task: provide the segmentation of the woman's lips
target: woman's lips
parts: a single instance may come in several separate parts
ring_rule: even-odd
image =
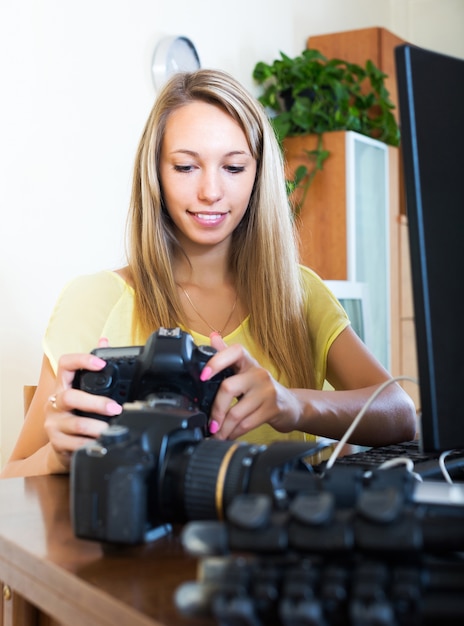
[[[199,224],[210,226],[215,226],[221,223],[226,219],[227,213],[211,212],[195,212],[187,211]]]

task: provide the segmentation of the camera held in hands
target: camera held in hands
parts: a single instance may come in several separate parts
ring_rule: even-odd
[[[77,373],[74,387],[110,397],[124,404],[123,413],[112,419],[102,435],[74,453],[71,463],[71,519],[76,536],[105,543],[134,544],[156,539],[171,530],[171,524],[195,520],[222,520],[227,507],[237,494],[249,492],[270,494],[274,497],[282,493],[281,484],[289,468],[295,467],[303,456],[315,452],[324,445],[314,442],[277,442],[269,446],[260,446],[232,441],[221,441],[208,437],[208,416],[219,386],[226,377],[234,374],[231,369],[224,370],[206,382],[200,380],[201,370],[216,350],[208,346],[196,346],[191,336],[179,329],[161,328],[149,338],[145,348],[98,349],[93,352],[107,361],[106,367],[99,372],[81,371]]]
[[[200,375],[205,365],[216,351],[212,346],[195,344],[191,335],[177,328],[171,329],[161,328],[149,337],[145,346],[137,346],[94,349],[92,353],[106,361],[106,366],[100,371],[81,370],[77,372],[73,382],[73,387],[93,394],[106,396],[121,404],[138,401],[153,400],[153,394],[180,394],[188,404],[209,415],[214,398],[223,378],[234,373],[230,369],[204,382],[200,380]],[[85,414],[108,422],[108,417],[97,414]]]
[[[210,346],[197,346],[189,334],[179,329],[161,328],[150,336],[145,346],[114,348],[97,348],[92,353],[106,360],[106,366],[98,372],[83,370],[77,372],[72,386],[90,393],[107,396],[124,405],[122,415],[109,419],[109,427],[99,438],[77,451],[73,456],[71,467],[71,508],[74,531],[80,537],[112,542],[136,543],[166,532],[170,528],[161,522],[163,505],[159,500],[163,493],[169,493],[176,485],[159,485],[166,472],[163,465],[174,450],[180,450],[204,439],[208,433],[208,415],[217,390],[224,377],[233,374],[232,370],[227,370],[204,382],[200,380],[201,371],[206,363],[216,351]],[[106,420],[102,415],[80,412],[79,414]]]

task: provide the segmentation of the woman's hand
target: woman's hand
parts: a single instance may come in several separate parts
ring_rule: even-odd
[[[236,373],[222,381],[213,404],[210,417],[210,431],[217,439],[235,439],[266,422],[278,431],[287,432],[297,429],[302,409],[296,395],[276,381],[268,371],[261,367],[239,343],[228,348],[218,334],[213,333],[210,337],[212,346],[218,351],[208,362],[202,373],[202,380],[206,380],[228,367],[232,367]]]
[[[72,411],[77,410],[87,413],[96,413],[108,418],[113,417],[121,413],[122,407],[109,397],[87,393],[81,390],[72,388],[72,383],[76,370],[81,369],[96,371],[102,370],[106,363],[103,359],[91,354],[65,355],[60,359],[56,378],[56,389],[49,399],[45,407],[45,417],[44,426],[51,445],[59,461],[65,468],[69,466],[69,459],[72,452],[87,443],[89,438],[97,438],[108,426],[107,421],[77,415]]]
[[[210,431],[219,439],[234,439],[263,424],[267,423],[280,433],[298,430],[333,439],[340,439],[380,385],[392,378],[370,353],[351,328],[347,327],[333,342],[328,354],[327,367],[328,380],[335,390],[303,389],[287,389],[280,384],[239,345],[227,347],[218,335],[211,335],[211,345],[219,351],[207,362],[201,377],[205,380],[231,366],[236,373],[222,381],[212,407],[210,419]],[[411,399],[397,383],[389,385],[370,405],[362,420],[356,428],[349,441],[361,445],[385,445],[414,438],[416,428],[415,409]]]

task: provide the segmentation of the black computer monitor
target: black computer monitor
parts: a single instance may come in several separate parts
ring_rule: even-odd
[[[464,447],[464,60],[409,45],[402,45],[395,49],[404,175],[409,232],[410,252],[421,405],[421,443],[425,451],[438,451]]]

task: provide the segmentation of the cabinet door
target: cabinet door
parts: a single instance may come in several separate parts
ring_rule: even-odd
[[[385,368],[390,369],[391,360],[390,351],[390,259],[389,244],[390,212],[389,147],[385,144],[354,132],[336,131],[323,134],[323,146],[330,154],[321,172],[317,173],[309,189],[297,219],[300,243],[301,261],[313,269],[325,280],[361,283],[365,286],[366,334],[369,338],[366,343]],[[286,164],[290,178],[300,163],[311,167],[311,163],[306,154],[317,146],[317,138],[310,136],[287,138],[284,143]]]
[[[370,349],[386,368],[390,369],[390,297],[389,218],[388,151],[387,145],[352,132],[346,134],[347,200],[347,280],[364,283],[367,301],[366,306],[368,320]]]

